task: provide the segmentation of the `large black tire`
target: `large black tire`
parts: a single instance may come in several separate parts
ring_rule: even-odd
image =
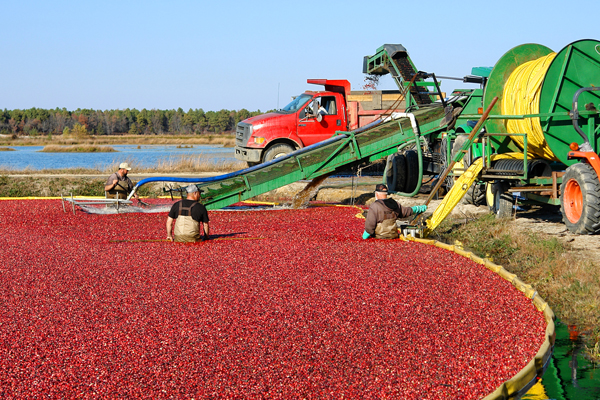
[[[400,192],[404,192],[405,187],[406,183],[406,158],[404,154],[395,153],[388,158],[386,169],[386,182],[389,191]]]
[[[508,218],[512,217],[514,203],[512,194],[508,190],[510,186],[504,182],[497,182],[492,184],[492,189],[493,203],[490,207],[492,212],[496,215],[497,218]]]
[[[294,150],[291,146],[286,144],[280,143],[281,144],[276,144],[269,148],[264,155],[263,162],[268,162],[273,160],[273,159],[281,157],[290,153],[294,151]]]
[[[394,190],[398,192],[403,192],[405,191],[407,176],[407,163],[406,158],[404,154],[397,154],[393,161],[395,188]]]
[[[561,186],[561,211],[565,225],[572,232],[578,234],[596,234],[600,229],[600,183],[597,175],[593,168],[588,164],[584,163],[577,163],[567,168]]]
[[[406,164],[406,176],[405,193],[412,193],[416,188],[418,183],[419,175],[419,167],[418,156],[415,150],[410,150],[405,152]]]
[[[486,187],[485,183],[481,183],[475,182],[468,190],[462,200],[462,204],[470,204],[478,206],[486,204]]]

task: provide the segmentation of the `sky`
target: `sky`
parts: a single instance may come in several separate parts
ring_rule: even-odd
[[[306,79],[348,79],[353,90],[362,90],[365,83],[362,68],[363,57],[372,54],[384,43],[403,44],[418,69],[442,76],[464,77],[476,66],[493,66],[504,53],[519,44],[538,43],[557,51],[578,39],[600,39],[600,32],[590,18],[600,10],[598,0],[565,1],[441,1],[413,2],[399,1],[377,2],[347,0],[314,2],[218,0],[208,1],[169,0],[39,1],[3,1],[0,29],[1,51],[0,109],[54,108],[103,110],[133,108],[160,109],[247,110],[254,111],[281,108],[294,96],[308,90],[319,90],[320,86],[307,84]],[[441,85],[444,91],[471,85],[445,79]],[[392,79],[381,78],[378,89],[397,89]]]

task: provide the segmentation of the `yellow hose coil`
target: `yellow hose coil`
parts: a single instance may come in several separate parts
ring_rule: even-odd
[[[481,157],[479,158],[458,178],[450,190],[443,199],[430,218],[426,220],[426,227],[422,235],[426,237],[447,217],[464,196],[473,183],[477,180],[483,166]],[[507,159],[524,159],[523,153],[507,153],[503,154],[490,156],[492,160]]]
[[[511,73],[504,87],[501,108],[501,115],[516,115],[539,114],[540,95],[542,86],[547,70],[557,53],[552,53],[538,59],[530,61],[519,66]],[[477,180],[482,168],[482,161],[480,157],[457,180],[452,188],[444,198],[431,217],[426,222],[426,227],[423,233],[425,238],[446,218],[464,196],[473,183]],[[508,134],[523,133],[527,134],[528,150],[528,156],[534,158],[538,157],[549,160],[558,160],[548,146],[538,117],[532,118],[507,120],[506,125]],[[508,159],[524,159],[524,153],[507,153],[498,155],[492,155],[491,160]],[[511,136],[512,140],[524,150],[524,141],[522,136]]]
[[[547,71],[557,53],[551,53],[546,56],[530,61],[519,66],[512,72],[504,86],[501,110],[502,115],[514,115],[535,114],[539,113],[540,95],[543,81]],[[540,118],[533,118],[506,120],[507,133],[527,133],[528,152],[530,156],[551,160],[558,160],[549,147],[545,139],[540,122]],[[524,141],[522,136],[511,136],[512,140],[522,149],[524,148]]]

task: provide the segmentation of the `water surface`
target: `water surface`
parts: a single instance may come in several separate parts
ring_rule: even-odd
[[[44,146],[9,146],[16,151],[6,151],[0,152],[0,168],[6,169],[21,170],[28,168],[35,170],[73,168],[91,168],[104,170],[108,167],[113,167],[120,162],[127,161],[141,167],[151,167],[157,164],[160,160],[177,159],[183,155],[201,155],[211,162],[235,162],[234,149],[220,145],[194,145],[190,148],[177,148],[178,145],[110,145],[118,152],[98,153],[49,153],[41,152]]]

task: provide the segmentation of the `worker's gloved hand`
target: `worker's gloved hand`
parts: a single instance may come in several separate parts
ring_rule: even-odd
[[[415,206],[411,207],[412,210],[414,214],[419,214],[425,212],[427,209],[427,205],[418,205],[420,206]]]
[[[362,239],[369,239],[371,236],[368,232],[364,231],[362,237]]]

